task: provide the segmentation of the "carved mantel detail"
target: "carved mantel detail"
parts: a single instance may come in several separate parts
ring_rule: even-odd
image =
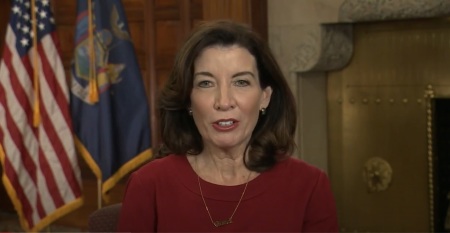
[[[339,10],[339,22],[360,22],[388,20],[410,19],[415,18],[423,18],[444,17],[449,15],[450,9],[450,1],[446,0],[394,0],[396,1],[388,0],[369,1],[365,0],[346,0],[341,6]]]
[[[332,11],[336,17],[332,19],[317,20],[315,24],[289,23],[270,28],[269,33],[270,43],[276,55],[283,65],[286,72],[305,72],[328,71],[343,68],[349,61],[353,55],[352,23],[359,22],[423,18],[444,17],[450,15],[450,0],[394,0],[338,0],[334,1],[326,0],[305,0],[302,2],[308,10],[312,5],[317,6],[317,5],[326,6],[327,11]]]
[[[340,69],[345,66],[351,58],[353,52],[352,31],[352,26],[347,24],[337,25],[330,25],[321,25],[318,30],[314,31],[316,34],[307,36],[310,40],[303,41],[294,51],[294,58],[289,69],[296,72],[317,71]],[[309,54],[312,52],[316,52],[318,54]]]

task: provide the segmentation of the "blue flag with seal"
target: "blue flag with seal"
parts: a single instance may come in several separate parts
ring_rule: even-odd
[[[71,111],[75,136],[75,144],[78,151],[96,176],[101,182],[101,192],[104,199],[107,192],[117,184],[128,173],[150,159],[152,155],[151,146],[151,133],[149,121],[149,107],[141,75],[130,36],[121,0],[77,0],[77,22],[75,36],[75,48],[71,71]]]

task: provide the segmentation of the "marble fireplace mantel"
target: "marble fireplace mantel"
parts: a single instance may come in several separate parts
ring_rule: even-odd
[[[297,133],[299,148],[299,157],[323,169],[327,170],[327,114],[326,72],[342,68],[346,66],[352,57],[353,53],[353,40],[352,23],[392,20],[400,20],[424,18],[445,17],[450,15],[450,0],[445,0],[268,0],[269,43],[297,98],[299,115],[299,126]]]
[[[352,54],[353,43],[352,38],[352,23],[391,20],[443,17],[450,15],[450,1],[445,0],[332,0],[270,0],[269,5],[269,40],[272,47],[281,60],[286,61],[287,71],[292,72],[326,71],[341,68],[346,65]]]

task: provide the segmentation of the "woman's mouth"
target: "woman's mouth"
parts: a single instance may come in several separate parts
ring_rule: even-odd
[[[238,121],[231,119],[227,119],[229,120],[220,120],[213,123],[213,126],[216,130],[221,131],[228,131],[232,130],[238,126]]]

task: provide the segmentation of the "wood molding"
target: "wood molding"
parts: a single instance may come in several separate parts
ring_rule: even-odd
[[[251,14],[250,10],[251,0],[203,0],[203,16],[204,20],[229,19],[233,20],[238,22],[247,23],[251,22]]]
[[[156,95],[157,97],[156,88],[157,88],[155,68],[155,43],[154,39],[152,39],[145,44],[145,53],[148,57],[144,65],[147,67],[147,72],[143,76],[144,83],[150,108],[151,141],[152,148],[154,154],[156,152],[155,148],[159,141],[158,131],[157,127],[157,121],[158,117],[156,105]],[[155,23],[154,14],[145,14],[144,18],[145,26],[144,32],[147,39],[151,38],[155,38]],[[155,10],[154,1],[144,1],[146,12],[154,12]]]
[[[0,8],[0,51],[3,56],[3,49],[4,41],[6,34],[7,24],[8,24],[11,6],[11,5],[10,1],[4,1],[3,5]]]
[[[263,38],[267,40],[268,36],[267,35],[267,0],[203,0],[203,19],[208,20],[229,19],[237,22],[244,23],[248,24],[256,30]]]

